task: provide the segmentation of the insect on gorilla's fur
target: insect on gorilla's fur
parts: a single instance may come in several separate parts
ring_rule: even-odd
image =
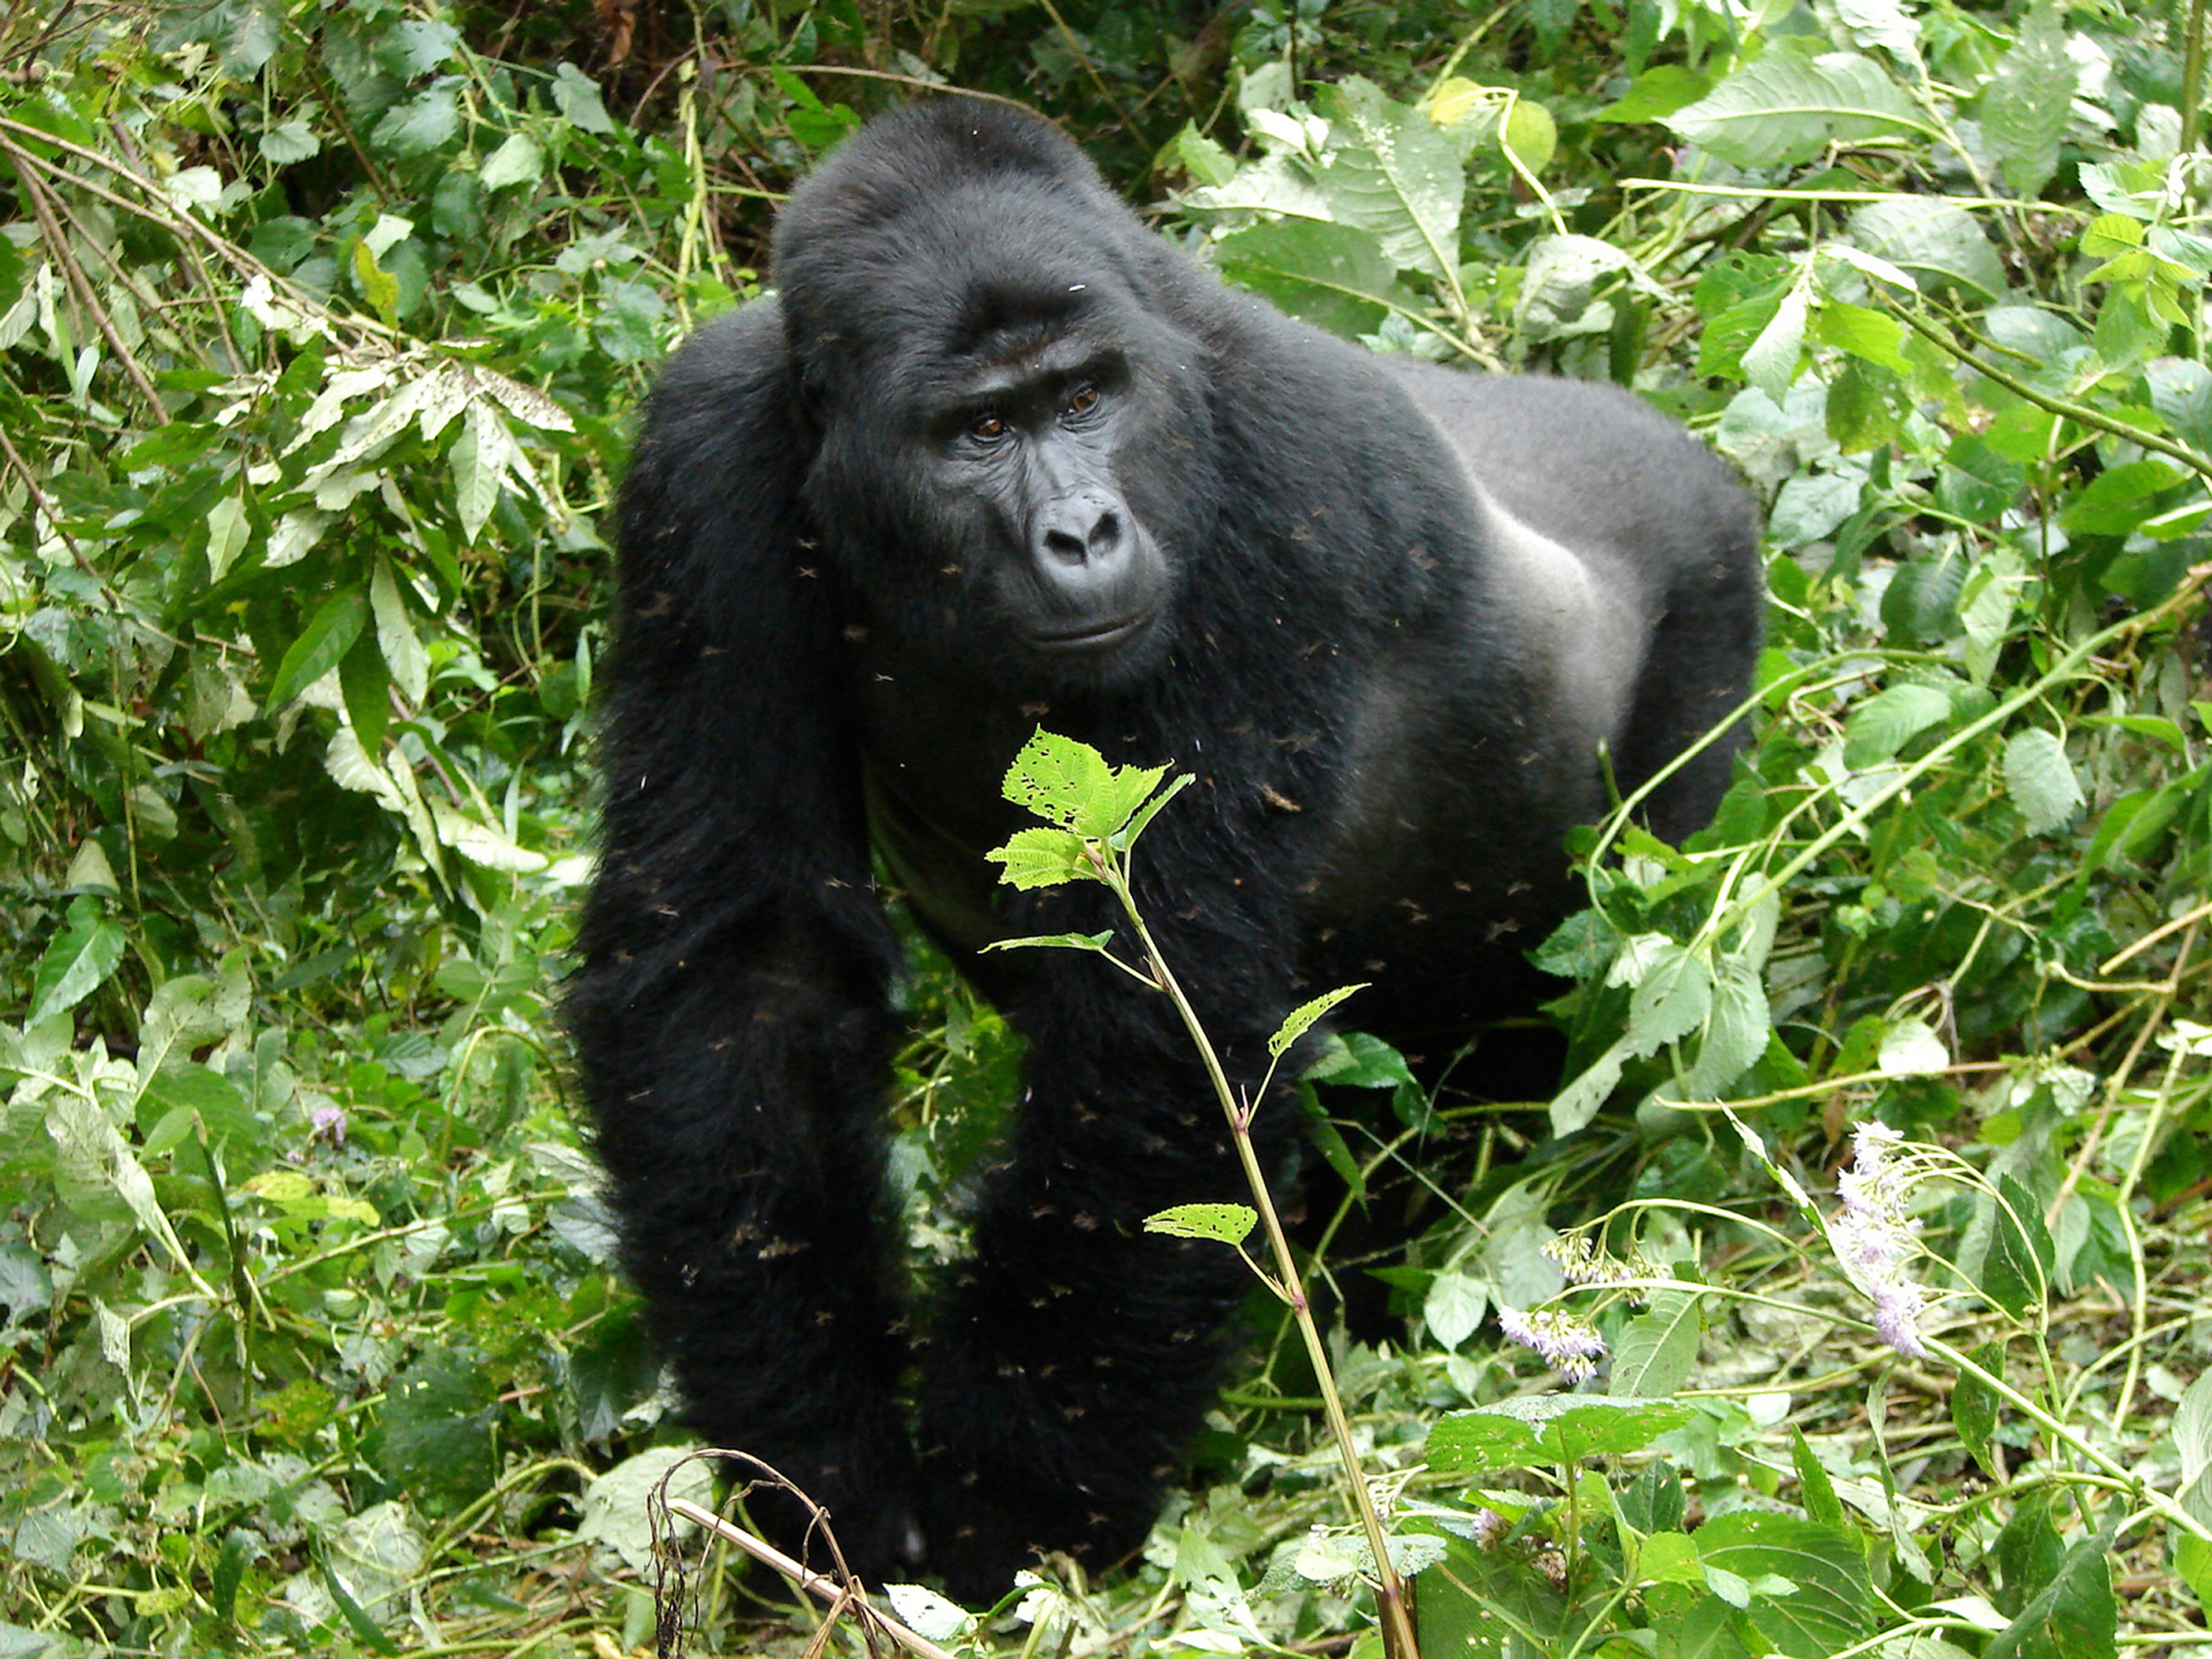
[[[1604,809],[1603,745],[1623,788],[1644,781],[1735,702],[1755,647],[1760,592],[1747,501],[1697,443],[1625,393],[1577,382],[1468,374],[1350,347],[1229,289],[1136,220],[1073,146],[1037,118],[948,100],[871,123],[801,184],[777,222],[776,290],[691,339],[660,378],[623,495],[619,609],[604,725],[605,845],[568,1005],[626,1255],[700,1431],[775,1462],[828,1506],[849,1559],[872,1577],[929,1568],[969,1597],[989,1597],[1039,1547],[1109,1559],[1140,1538],[1220,1376],[1225,1322],[1250,1285],[1234,1252],[1143,1233],[1146,1213],[1240,1192],[1219,1115],[1170,1003],[1081,952],[973,953],[994,938],[1114,927],[1101,888],[1016,895],[981,858],[1024,822],[1000,794],[1009,758],[1041,722],[1126,763],[1173,763],[1199,779],[1147,831],[1139,891],[1160,945],[1247,1089],[1284,1012],[1324,988],[1364,980],[1358,1022],[1415,1049],[1449,1053],[1480,1022],[1529,1006],[1524,953],[1565,910],[1563,831]],[[910,1321],[898,1295],[881,1129],[900,955],[872,873],[872,854],[1028,1041],[1024,1097],[975,1220],[975,1251],[942,1300]],[[1674,836],[1710,813],[1729,763],[1717,744],[1665,784],[1649,810]],[[1276,1104],[1257,1121],[1269,1168],[1291,1170],[1296,1112]]]

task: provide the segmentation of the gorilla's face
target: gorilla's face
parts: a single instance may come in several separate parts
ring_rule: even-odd
[[[1032,224],[1020,246],[958,244],[957,214],[928,226],[902,225],[896,260],[860,260],[848,244],[842,278],[866,273],[867,304],[826,308],[811,294],[792,318],[809,404],[823,431],[805,495],[837,568],[884,638],[938,669],[989,678],[1015,691],[1124,688],[1160,666],[1171,643],[1180,565],[1212,515],[1209,425],[1195,343],[1142,300],[1115,250],[1057,242]],[[847,331],[854,315],[869,316],[866,330]]]

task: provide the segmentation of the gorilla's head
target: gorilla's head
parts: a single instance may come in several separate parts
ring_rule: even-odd
[[[819,434],[805,495],[835,566],[884,635],[945,670],[984,674],[1018,688],[1108,688],[1128,684],[1161,664],[1170,646],[1179,571],[1211,520],[1212,459],[1202,346],[1187,321],[1203,313],[1193,275],[1121,207],[1077,150],[1042,122],[988,106],[945,100],[872,125],[808,178],[780,216],[774,264],[803,404]]]

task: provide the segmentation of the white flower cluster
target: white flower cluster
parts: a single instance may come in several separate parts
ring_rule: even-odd
[[[1906,1172],[1890,1161],[1889,1155],[1903,1138],[1886,1125],[1871,1120],[1855,1127],[1853,1164],[1838,1176],[1838,1192],[1844,1208],[1830,1224],[1830,1239],[1846,1271],[1874,1302],[1875,1329],[1899,1355],[1920,1359],[1928,1357],[1917,1328],[1925,1294],[1909,1272],[1918,1224],[1905,1208],[1909,1188]]]
[[[1607,1352],[1603,1340],[1589,1321],[1565,1311],[1548,1310],[1531,1313],[1501,1306],[1498,1315],[1499,1328],[1511,1341],[1535,1351],[1571,1384],[1583,1382],[1595,1373],[1596,1363]]]

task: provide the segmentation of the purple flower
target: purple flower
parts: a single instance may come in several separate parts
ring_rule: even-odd
[[[1909,1273],[1918,1223],[1907,1213],[1910,1170],[1890,1159],[1904,1138],[1886,1125],[1869,1120],[1854,1129],[1854,1163],[1838,1176],[1838,1193],[1844,1207],[1828,1224],[1830,1243],[1844,1270],[1875,1304],[1876,1332],[1899,1354],[1914,1358],[1928,1357],[1917,1328],[1925,1294]]]
[[[1471,1517],[1474,1540],[1479,1548],[1487,1551],[1495,1548],[1511,1528],[1507,1518],[1485,1505],[1475,1510]]]
[[[1498,1309],[1498,1327],[1510,1340],[1535,1351],[1570,1383],[1578,1383],[1595,1374],[1597,1362],[1607,1352],[1603,1340],[1588,1321],[1563,1311],[1548,1310],[1528,1313],[1509,1307]]]
[[[316,1139],[326,1140],[333,1146],[343,1145],[346,1134],[347,1115],[343,1108],[334,1104],[313,1107],[309,1114],[312,1132]]]

